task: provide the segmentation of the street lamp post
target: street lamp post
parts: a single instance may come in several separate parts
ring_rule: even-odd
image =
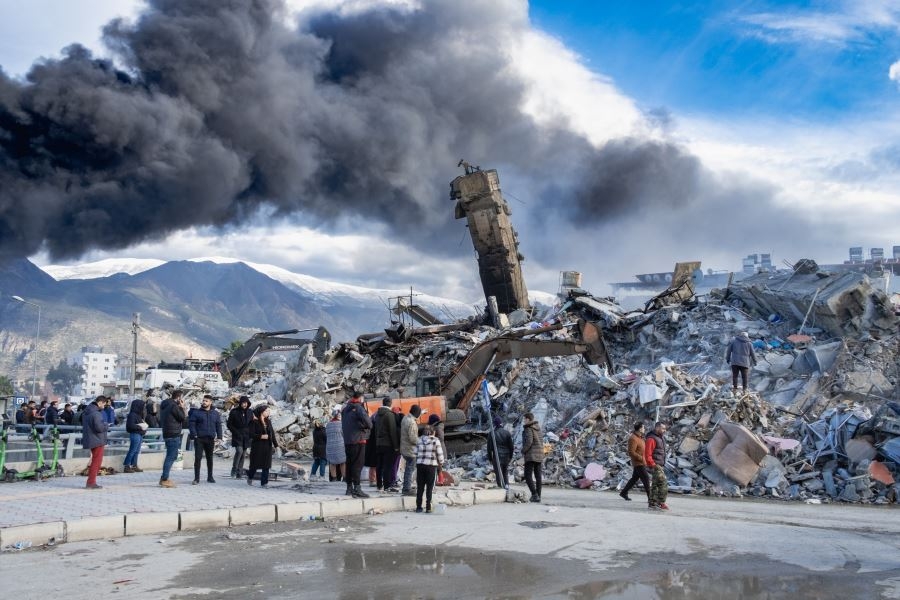
[[[36,333],[35,335],[33,363],[33,374],[31,395],[31,399],[34,399],[36,386],[37,362],[37,355],[40,330],[41,316],[41,307],[39,304],[25,300],[22,296],[13,295],[12,298],[17,301],[36,307],[38,312]]]

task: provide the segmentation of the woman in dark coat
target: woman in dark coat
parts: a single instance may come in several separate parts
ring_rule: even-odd
[[[269,418],[269,407],[265,405],[259,405],[254,410],[254,419],[250,426],[251,442],[251,450],[248,474],[248,485],[252,485],[256,471],[261,469],[261,487],[267,487],[272,460],[273,451],[278,445],[272,425]]]
[[[311,470],[310,481],[317,477],[324,480],[327,463],[326,453],[327,437],[325,428],[321,420],[316,419],[314,423],[313,436],[313,462]]]

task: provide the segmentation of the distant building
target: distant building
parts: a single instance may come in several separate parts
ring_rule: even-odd
[[[770,253],[754,253],[756,254],[751,254],[742,260],[742,273],[746,275],[751,275],[762,272],[770,272],[774,271]]]
[[[102,347],[96,346],[86,346],[81,348],[80,352],[71,357],[69,362],[82,367],[84,371],[81,382],[74,387],[73,395],[89,398],[102,394],[104,390],[104,384],[116,381],[118,358],[117,354],[104,353]]]

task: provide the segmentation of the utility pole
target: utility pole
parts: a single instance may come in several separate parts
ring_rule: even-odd
[[[133,313],[132,330],[133,339],[132,358],[131,379],[130,392],[131,400],[135,400],[136,363],[137,353],[137,346],[138,334],[140,327],[140,313]]]

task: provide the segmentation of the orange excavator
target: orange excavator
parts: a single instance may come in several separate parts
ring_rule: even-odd
[[[486,374],[495,363],[507,360],[556,356],[582,355],[588,363],[605,366],[611,370],[613,366],[605,345],[599,325],[593,322],[581,320],[573,324],[558,324],[540,328],[512,332],[481,342],[444,378],[423,376],[419,378],[416,397],[395,399],[392,406],[401,406],[401,412],[406,414],[412,405],[417,404],[424,410],[418,421],[426,425],[430,414],[437,414],[445,424],[445,442],[450,453],[457,454],[472,451],[485,443],[489,428],[483,413],[473,414],[473,400],[482,387]],[[540,334],[575,327],[574,339],[555,340],[537,339],[533,337]],[[369,413],[373,415],[381,404],[380,398],[366,402]]]

